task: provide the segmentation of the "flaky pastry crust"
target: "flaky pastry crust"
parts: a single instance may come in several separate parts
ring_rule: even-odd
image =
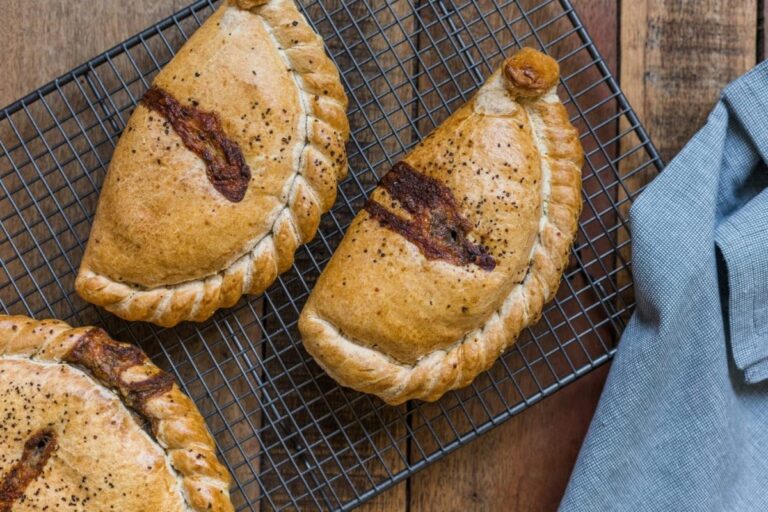
[[[183,107],[217,115],[224,134],[238,146],[251,174],[246,190],[228,197],[206,179],[206,163],[191,151],[166,118],[140,101],[118,143],[102,190],[95,220],[75,285],[79,295],[125,319],[146,321],[169,327],[185,320],[204,321],[218,309],[231,306],[244,294],[259,294],[291,266],[297,246],[313,238],[322,215],[335,201],[337,181],[346,174],[345,143],[348,137],[347,102],[336,68],[325,52],[322,41],[290,0],[229,0],[209,18],[151,84],[166,93]]]
[[[90,327],[73,328],[64,322],[55,320],[38,321],[25,316],[0,316],[0,381],[8,380],[2,391],[0,430],[0,485],[8,483],[9,468],[18,461],[25,440],[41,428],[56,445],[50,460],[41,465],[36,476],[14,497],[11,489],[0,490],[0,509],[7,505],[13,510],[53,510],[62,500],[73,510],[158,510],[233,511],[229,496],[230,475],[216,457],[214,442],[197,408],[173,381],[172,377],[159,369],[135,346],[114,341],[101,329]],[[149,438],[139,422],[148,422],[155,439]]]
[[[524,49],[507,59],[470,101],[459,109],[396,166],[397,178],[384,178],[366,207],[356,217],[313,290],[298,323],[305,347],[323,369],[342,385],[377,395],[392,405],[411,399],[436,400],[448,390],[466,386],[481,372],[489,368],[525,327],[539,320],[544,304],[555,296],[577,230],[581,204],[581,172],[583,153],[578,135],[556,93],[559,71],[556,61],[536,50]],[[434,190],[433,196],[425,196],[424,189]]]

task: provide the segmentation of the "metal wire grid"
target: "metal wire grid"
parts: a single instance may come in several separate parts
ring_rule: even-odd
[[[350,103],[352,139],[349,145],[350,176],[339,186],[339,201],[324,219],[316,240],[298,250],[295,266],[261,297],[251,297],[200,325],[185,324],[173,329],[123,322],[80,300],[73,292],[74,277],[85,246],[100,187],[116,140],[133,108],[155,74],[211,12],[217,2],[201,0],[0,111],[0,306],[4,312],[61,318],[75,324],[101,323],[118,338],[136,342],[161,366],[173,373],[201,410],[234,477],[233,498],[239,510],[297,508],[348,509],[373,496],[603,363],[614,354],[616,340],[633,305],[628,253],[627,209],[646,177],[658,171],[662,163],[567,0],[523,1],[396,0],[390,2],[303,0],[301,8],[324,39],[343,76]],[[468,389],[450,393],[436,404],[415,403],[394,408],[368,396],[340,388],[320,370],[302,349],[295,322],[309,291],[352,218],[380,176],[412,146],[469,97],[506,54],[521,45],[536,46],[557,57],[563,70],[560,94],[581,134],[587,157],[584,173],[584,208],[579,236],[559,294],[535,327],[528,329],[492,370],[478,378]]]

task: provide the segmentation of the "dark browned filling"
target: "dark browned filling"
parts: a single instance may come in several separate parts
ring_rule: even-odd
[[[98,328],[93,328],[86,332],[75,344],[64,358],[65,361],[82,366],[88,370],[100,381],[110,387],[118,389],[125,398],[126,404],[148,417],[145,407],[148,400],[155,396],[169,391],[173,385],[173,378],[170,374],[160,371],[142,380],[127,380],[122,377],[122,373],[129,368],[143,364],[147,360],[147,356],[136,346],[112,340],[106,332]]]
[[[0,483],[0,512],[10,512],[14,502],[23,496],[26,489],[32,481],[36,479],[43,471],[45,465],[56,448],[57,444],[55,433],[49,429],[43,429],[34,433],[25,443],[21,457],[3,477]]]
[[[167,92],[157,87],[151,87],[142,98],[142,103],[150,109],[159,113],[170,123],[174,130],[181,138],[185,146],[197,155],[206,163],[207,177],[217,191],[230,201],[237,202],[242,200],[246,192],[251,176],[251,172],[245,161],[238,144],[225,135],[215,112],[207,112],[194,107],[181,105],[176,99]]]
[[[374,219],[378,220],[381,226],[400,234],[417,246],[427,259],[440,259],[456,265],[473,264],[489,272],[495,268],[496,262],[482,245],[472,243],[467,237],[472,228],[471,223],[460,214],[456,202],[450,189],[435,179],[420,173],[404,162],[398,162],[382,179],[379,185],[410,214],[411,218],[407,219],[395,214],[373,199],[368,201],[365,208]]]

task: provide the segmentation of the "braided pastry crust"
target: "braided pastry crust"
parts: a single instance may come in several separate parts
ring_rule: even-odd
[[[538,321],[545,303],[554,297],[576,233],[581,206],[581,173],[583,154],[578,135],[555,91],[560,72],[554,60],[534,50],[526,48],[506,60],[471,100],[450,117],[402,160],[414,178],[395,167],[403,177],[384,179],[370,199],[381,208],[367,207],[356,217],[313,290],[298,322],[304,345],[321,367],[342,385],[373,394],[394,405],[410,399],[436,400],[449,390],[466,386],[480,373],[489,368],[525,327]],[[407,187],[408,180],[421,180],[425,187]],[[463,250],[467,261],[456,262]]]
[[[91,327],[74,328],[58,320],[39,321],[23,316],[0,316],[0,381],[5,377],[13,382],[5,391],[0,409],[6,409],[0,435],[0,460],[9,463],[20,455],[21,438],[42,427],[58,445],[51,459],[40,469],[40,473],[28,486],[24,502],[32,511],[59,505],[60,498],[89,509],[156,510],[233,511],[229,496],[230,475],[216,457],[215,444],[193,402],[177,386],[170,375],[157,368],[137,346],[114,341],[102,329]],[[134,414],[149,423],[154,439],[147,436]],[[25,412],[18,422],[14,419],[22,408]],[[9,392],[14,385],[21,391]],[[7,470],[0,465],[0,474]]]
[[[290,0],[229,0],[203,24],[152,83],[169,97],[164,112],[181,109],[179,128],[143,102],[137,106],[118,144],[103,187],[94,224],[76,282],[76,289],[83,298],[127,319],[148,321],[168,327],[185,320],[204,321],[220,308],[233,306],[243,294],[259,294],[292,265],[295,250],[314,236],[322,214],[335,202],[337,181],[346,174],[345,143],[348,137],[347,101],[335,66],[325,53],[323,43]],[[186,123],[185,115],[216,115],[226,144],[237,146],[251,174],[244,192],[240,187],[234,201],[222,194],[213,179],[206,180],[206,162],[189,149],[191,143],[178,135],[179,129],[197,129],[205,121]]]

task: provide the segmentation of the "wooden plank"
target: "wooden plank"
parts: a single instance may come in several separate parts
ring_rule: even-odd
[[[768,33],[766,30],[766,21],[768,18],[768,2],[762,0],[758,2],[758,6],[761,10],[758,13],[758,28],[757,33],[758,39],[757,43],[758,47],[757,57],[757,61],[760,62],[768,58]]]
[[[20,96],[43,84],[125,39],[154,22],[167,16],[188,4],[190,0],[101,0],[94,2],[83,0],[0,0],[3,28],[0,34],[2,52],[3,78],[0,82],[0,105],[6,105]]]
[[[672,0],[644,0],[621,3],[621,84],[626,96],[643,122],[665,161],[669,161],[702,125],[724,86],[754,65],[756,53],[756,40],[757,0],[747,0],[725,4],[716,0],[693,2],[679,2]]]
[[[558,504],[599,396],[608,368],[603,367],[540,403],[411,478],[410,495],[411,510],[554,510]],[[411,449],[412,462],[422,457],[419,448],[435,448],[435,436],[446,442],[456,437],[451,428],[442,418],[447,415],[457,428],[468,428],[465,414],[477,419],[487,418],[483,406],[475,399],[462,408],[450,409],[456,405],[452,399],[445,399],[440,406],[420,406],[421,413],[414,416],[415,442]],[[615,2],[603,0],[597,2],[578,1],[575,6],[601,51],[612,69],[617,70],[617,11]],[[521,14],[511,7],[498,14],[492,2],[480,0],[476,6],[494,30],[500,13],[507,20],[519,19]],[[581,46],[581,40],[574,34],[551,46],[548,51],[555,56],[566,56]],[[569,81],[570,90],[576,94],[599,79],[599,74],[590,70]],[[524,37],[531,31],[526,20],[513,23],[512,32],[525,46],[539,46],[534,36]],[[544,42],[551,41],[571,27],[566,17],[540,31]],[[585,108],[595,104],[608,93],[606,86],[599,86],[579,97],[579,105]],[[538,28],[559,12],[554,4],[527,16]],[[561,64],[566,74],[590,62],[585,51],[578,52]],[[610,116],[616,105],[607,104],[594,110],[593,115]],[[513,34],[501,30],[495,34],[501,45],[510,42]],[[486,40],[481,53],[492,56],[498,49]],[[423,435],[420,430],[428,419],[435,434]],[[567,372],[565,360],[552,361],[557,371]],[[617,130],[615,123],[600,133],[608,138]],[[470,26],[473,14],[470,8],[461,14]],[[499,379],[506,372],[497,366],[490,372]],[[586,150],[593,149],[596,140],[585,140]],[[478,388],[484,387],[488,382],[482,375],[478,380]],[[490,393],[483,393],[487,405],[493,401]],[[436,76],[432,71],[434,81],[439,82],[445,76]],[[503,384],[509,396],[515,396]],[[578,331],[586,326],[574,326]],[[573,332],[560,334],[573,336]]]
[[[607,365],[598,369],[488,433],[412,478],[410,509],[415,512],[437,510],[446,511],[488,510],[543,511],[556,510],[601,391],[608,369]]]
[[[576,12],[584,25],[597,49],[608,66],[612,74],[617,75],[619,60],[619,52],[618,41],[619,37],[618,16],[618,2],[607,0],[594,1],[586,0],[574,0],[572,3]]]

